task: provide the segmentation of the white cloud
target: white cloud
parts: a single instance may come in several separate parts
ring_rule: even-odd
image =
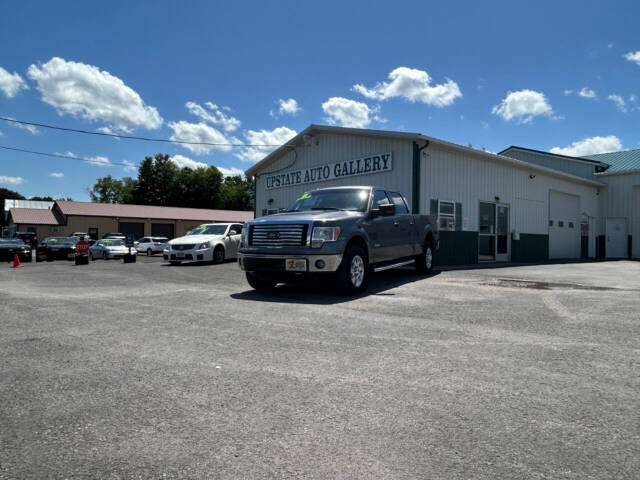
[[[244,176],[244,171],[241,169],[234,167],[229,168],[223,167],[217,166],[219,167],[215,167],[226,177],[231,176]]]
[[[112,164],[108,158],[104,156],[94,156],[92,157],[87,157],[86,160],[89,164],[97,166],[111,166]]]
[[[624,58],[629,61],[633,62],[640,66],[640,50],[633,52],[628,52],[628,53],[624,55]]]
[[[182,144],[180,145],[196,154],[205,154],[215,149],[228,152],[231,148],[228,143],[238,143],[239,141],[234,138],[228,138],[221,132],[215,128],[203,122],[195,124],[181,120],[177,122],[171,122],[167,125],[175,132],[169,137],[173,141],[182,141],[199,142],[221,144],[219,145],[196,145]]]
[[[181,169],[186,167],[194,170],[198,168],[206,168],[210,166],[205,163],[195,161],[185,156],[177,154],[170,158],[173,163]]]
[[[286,99],[288,100],[280,99],[278,101],[278,109],[276,113],[272,110],[269,112],[271,116],[275,118],[279,115],[296,115],[301,109],[297,101],[293,98]]]
[[[202,120],[211,124],[222,128],[226,132],[235,131],[242,123],[236,118],[225,113],[225,111],[230,111],[229,107],[219,106],[211,102],[205,102],[205,108],[195,102],[189,101],[185,105],[189,112],[198,117]]]
[[[7,71],[4,68],[0,67],[0,91],[2,91],[7,98],[12,98],[16,96],[21,90],[25,89],[29,89],[29,87],[24,80],[19,74],[15,72],[12,74]]]
[[[613,48],[614,44],[610,43],[606,46],[610,49]]]
[[[626,103],[623,97],[617,94],[612,94],[607,96],[607,98],[613,102],[620,111],[625,112],[627,111],[627,108]]]
[[[445,83],[432,85],[432,79],[426,71],[405,67],[398,67],[389,73],[388,77],[390,81],[378,82],[372,89],[360,84],[354,85],[352,89],[369,99],[384,100],[397,97],[401,97],[413,102],[419,102],[438,107],[442,107],[452,105],[456,99],[463,96],[457,83],[447,78]]]
[[[32,64],[28,70],[28,77],[36,81],[44,102],[56,108],[60,114],[69,114],[93,121],[103,121],[118,129],[129,131],[134,128],[141,127],[148,129],[157,129],[162,125],[163,121],[156,108],[146,105],[138,93],[128,86],[119,78],[106,71],[101,71],[98,67],[78,62],[68,61],[58,57],[54,57],[42,65]]]
[[[569,95],[570,95],[574,93],[574,90],[569,89],[565,89],[564,91],[564,95],[568,96]]]
[[[587,87],[583,87],[578,93],[580,97],[592,99],[596,97],[595,91]]]
[[[256,162],[260,160],[279,146],[284,144],[296,135],[296,131],[284,126],[270,130],[260,130],[258,131],[250,130],[244,133],[247,143],[258,145],[273,145],[271,146],[259,146],[249,147],[236,154],[237,157],[245,161]]]
[[[622,145],[619,139],[615,135],[611,135],[604,137],[598,136],[587,138],[574,142],[570,146],[564,147],[555,147],[550,150],[551,153],[580,157],[588,155],[618,151],[622,149]]]
[[[0,175],[0,184],[9,185],[13,185],[13,186],[21,184],[24,180],[22,177],[16,177],[6,176]]]
[[[53,172],[49,174],[50,177],[57,178],[63,178],[64,176],[65,175],[61,172]]]
[[[137,168],[134,162],[129,161],[125,159],[123,159],[121,163],[123,164],[123,169],[126,171],[133,171],[137,170]]]
[[[16,128],[17,128],[29,131],[30,133],[34,135],[40,133],[40,129],[39,131],[35,126],[13,122],[6,122],[10,125]],[[5,117],[13,120],[15,120],[11,117]]]
[[[553,111],[544,94],[533,90],[524,89],[519,91],[513,92],[509,91],[500,104],[493,107],[492,113],[500,116],[506,121],[517,120],[523,123],[528,123],[536,116],[551,116]]]
[[[368,126],[371,122],[371,116],[376,110],[371,108],[365,103],[359,102],[341,97],[331,97],[322,104],[322,108],[327,116],[326,121],[333,125],[337,124],[341,126],[348,127],[363,128]]]

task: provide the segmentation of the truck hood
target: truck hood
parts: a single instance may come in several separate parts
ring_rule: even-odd
[[[176,238],[168,242],[169,245],[174,245],[178,244],[182,245],[187,244],[198,244],[206,242],[220,239],[224,237],[224,235],[188,235],[182,237]]]
[[[255,219],[250,222],[253,225],[259,225],[265,223],[290,223],[316,221],[319,222],[338,221],[353,218],[363,217],[364,212],[352,211],[318,210],[312,211],[290,212],[281,213]]]

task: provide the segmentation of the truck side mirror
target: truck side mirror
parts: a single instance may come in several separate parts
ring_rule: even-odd
[[[390,216],[394,216],[396,213],[396,209],[394,204],[383,204],[378,206],[378,215],[384,217]]]

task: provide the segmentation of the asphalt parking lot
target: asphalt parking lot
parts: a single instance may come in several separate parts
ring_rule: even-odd
[[[97,261],[83,267],[68,262],[34,263],[16,270],[0,265],[0,479],[51,478],[321,478],[548,479],[636,479],[640,470],[640,262],[615,262],[452,270],[422,278],[408,271],[387,271],[376,276],[367,295],[352,299],[334,295],[329,285],[279,288],[271,297],[251,292],[236,264],[174,267],[162,265],[160,257],[140,258],[136,264]]]

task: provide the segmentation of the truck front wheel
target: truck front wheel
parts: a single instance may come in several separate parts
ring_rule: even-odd
[[[337,272],[337,278],[341,293],[349,295],[356,295],[361,293],[366,289],[369,273],[369,267],[367,257],[362,248],[354,245],[349,245],[346,250],[341,264]]]
[[[273,290],[276,286],[278,283],[272,280],[266,279],[264,277],[260,277],[250,272],[247,272],[246,275],[247,280],[251,287],[258,291],[263,292]]]

